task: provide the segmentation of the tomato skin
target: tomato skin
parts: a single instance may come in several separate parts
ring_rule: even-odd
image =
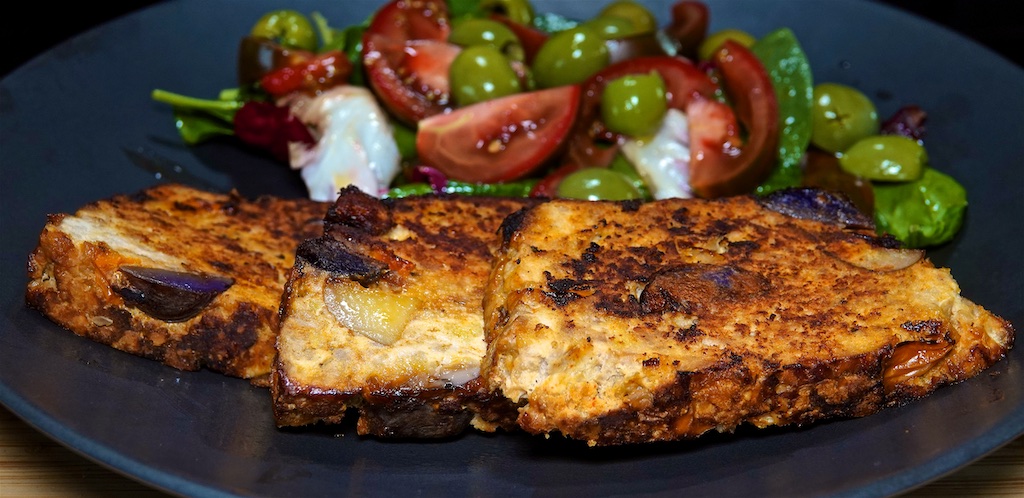
[[[443,0],[393,0],[378,11],[363,36],[362,60],[370,86],[387,109],[400,120],[411,125],[424,118],[450,109],[447,79],[448,69],[459,48],[446,42],[450,29],[447,6]]]
[[[768,176],[776,163],[779,131],[778,107],[771,81],[764,68],[750,50],[731,40],[725,42],[712,59],[720,72],[726,91],[734,103],[733,111],[747,133],[746,143],[741,139],[739,127],[722,121],[723,104],[704,102],[688,105],[687,112],[691,126],[690,186],[698,196],[708,198],[750,193]],[[718,120],[719,125],[702,129],[694,124]]]
[[[426,118],[419,123],[416,144],[419,157],[424,164],[438,169],[451,179],[465,182],[492,183],[518,179],[537,169],[558,151],[572,126],[578,107],[580,88],[577,84],[517,94],[464,107],[451,112]]]

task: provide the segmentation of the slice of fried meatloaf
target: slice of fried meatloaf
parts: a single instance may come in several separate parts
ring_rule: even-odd
[[[760,198],[740,197],[712,200],[667,200],[648,203],[551,201],[509,218],[484,301],[488,350],[480,373],[487,386],[519,405],[518,424],[530,433],[558,433],[597,446],[692,438],[711,430],[730,432],[742,423],[760,427],[808,423],[831,417],[859,417],[927,395],[941,385],[969,379],[1005,356],[1013,341],[1012,325],[962,296],[948,269],[934,267],[921,251],[902,249],[891,239],[874,235],[871,222],[842,198],[821,191],[797,189]]]
[[[207,369],[267,385],[273,359],[280,298],[298,243],[322,233],[323,216],[330,204],[306,200],[265,197],[249,200],[238,195],[213,193],[175,184],[162,184],[131,195],[121,195],[89,204],[73,214],[50,215],[40,235],[39,244],[28,258],[27,304],[77,334],[124,351],[184,370]]]
[[[357,412],[357,432],[363,436],[428,438],[455,435],[472,425],[488,432],[500,427],[513,427],[514,411],[504,398],[493,396],[481,387],[477,376],[484,351],[482,297],[493,254],[501,243],[498,231],[504,217],[534,201],[523,199],[427,196],[380,200],[350,187],[343,190],[325,220],[325,235],[301,244],[282,300],[278,355],[271,385],[276,423],[280,426],[300,426],[319,422],[339,423],[349,410]]]

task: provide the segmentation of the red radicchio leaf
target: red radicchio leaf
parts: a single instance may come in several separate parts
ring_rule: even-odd
[[[280,107],[268,102],[249,101],[245,103],[237,112],[234,118],[234,126],[236,135],[243,141],[249,144],[269,151],[277,159],[288,163],[289,157],[288,142],[298,142],[308,144],[314,144],[315,140],[307,127],[293,115],[287,107]]]
[[[441,192],[447,183],[447,178],[445,174],[439,170],[429,166],[422,165],[414,167],[410,175],[412,180],[416,182],[428,182],[435,193]]]

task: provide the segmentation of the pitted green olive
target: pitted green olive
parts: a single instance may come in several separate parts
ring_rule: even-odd
[[[607,168],[584,168],[571,173],[561,180],[557,188],[557,197],[587,200],[624,200],[641,198],[641,194],[634,186],[630,180],[620,173]]]
[[[834,83],[822,83],[815,86],[813,90],[812,113],[812,131],[811,142],[823,150],[834,153],[841,153],[860,139],[878,133],[879,125],[876,109],[872,101],[860,91],[852,87]]]
[[[601,115],[606,127],[612,131],[636,138],[643,138],[654,134],[658,129],[667,110],[665,82],[656,71],[646,74],[632,74],[608,81],[601,96]]]
[[[517,74],[511,67],[508,59],[496,48],[486,45],[478,45],[464,48],[455,58],[450,67],[449,77],[452,96],[460,107],[520,92],[521,86]]]
[[[599,12],[598,17],[617,17],[629,20],[635,29],[635,34],[654,32],[658,26],[657,20],[652,13],[648,9],[638,2],[631,0],[617,0],[607,5]]]
[[[582,82],[609,64],[610,56],[605,41],[597,31],[584,25],[554,34],[548,39],[536,54],[532,67],[535,80],[540,88],[549,88]]]
[[[852,174],[872,180],[883,181],[909,181],[919,178],[928,161],[926,150],[919,142],[908,137],[897,135],[876,135],[861,139],[848,148],[839,158],[842,169]]]

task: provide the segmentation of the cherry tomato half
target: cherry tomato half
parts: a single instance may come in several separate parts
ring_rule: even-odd
[[[447,7],[443,0],[393,0],[378,11],[364,34],[362,58],[371,88],[389,111],[406,124],[414,124],[421,119],[444,111],[449,108],[448,69],[460,48],[446,42],[450,31]]]
[[[568,134],[577,112],[580,90],[576,84],[548,89],[516,94],[467,106],[454,111],[429,117],[419,122],[416,146],[421,162],[444,172],[450,179],[468,182],[493,183],[521,178],[544,164],[559,148]]]

